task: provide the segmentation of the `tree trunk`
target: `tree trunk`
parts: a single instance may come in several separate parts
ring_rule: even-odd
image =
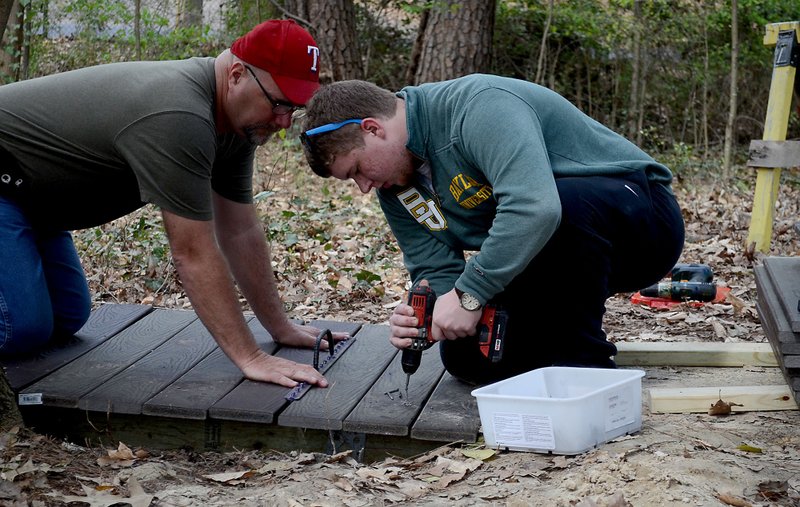
[[[703,26],[703,33],[704,53],[703,57],[704,71],[704,77],[702,80],[702,107],[701,130],[703,149],[703,159],[707,159],[709,150],[708,123],[708,104],[709,96],[708,92],[709,60],[709,47],[707,23],[707,10],[704,5],[702,8]]]
[[[411,53],[408,67],[406,72],[405,81],[408,84],[414,84],[414,76],[415,76],[419,67],[422,50],[424,43],[424,36],[427,26],[430,13],[430,9],[425,9],[421,14],[416,38]]]
[[[731,10],[732,14],[731,29],[731,60],[730,83],[730,97],[729,114],[726,124],[723,157],[723,177],[727,180],[732,174],[731,153],[734,140],[734,124],[737,112],[737,97],[738,93],[737,82],[738,53],[739,49],[738,40],[738,0],[731,0]]]
[[[134,0],[134,26],[135,46],[135,50],[136,60],[142,60],[141,29],[141,0]]]
[[[202,27],[203,15],[203,0],[178,0],[177,5],[178,10],[177,14],[176,27],[181,28]]]
[[[549,34],[549,30],[552,22],[553,12],[554,0],[549,0],[548,4],[547,17],[542,36],[539,54],[537,62],[537,69],[535,77],[535,83],[541,83],[544,77],[545,67],[545,58],[547,46],[547,41]]]
[[[634,0],[634,7],[633,32],[633,54],[631,84],[629,100],[629,108],[627,117],[628,129],[627,135],[630,140],[634,141],[636,137],[636,131],[639,102],[638,104],[639,95],[638,86],[639,86],[641,59],[641,48],[642,14],[642,0]]]
[[[4,369],[0,365],[0,432],[7,431],[16,426],[23,426],[23,421],[16,402],[14,394],[7,380]]]
[[[415,84],[450,79],[477,72],[486,72],[490,69],[491,59],[491,45],[494,27],[496,0],[442,0],[433,4],[430,8],[429,18],[425,27],[419,65],[415,75]]]
[[[307,1],[308,9],[308,18],[313,24],[315,39],[319,45],[321,65],[320,80],[326,82],[363,78],[360,54],[356,28],[355,9],[353,0],[329,0],[325,2],[312,1]]]
[[[2,40],[5,33],[12,10],[16,0],[0,0],[0,40]]]
[[[280,9],[283,14],[293,19],[305,28],[314,36],[320,51],[320,82],[325,83],[349,79],[363,79],[363,70],[356,29],[355,9],[353,0],[331,0],[323,2],[316,0],[287,0],[282,8],[273,0],[273,5]]]

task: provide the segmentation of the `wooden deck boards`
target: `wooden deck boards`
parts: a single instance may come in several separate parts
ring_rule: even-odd
[[[406,397],[404,375],[400,365],[400,353],[388,342],[389,326],[330,321],[309,322],[317,327],[352,333],[355,342],[324,372],[331,385],[327,388],[311,388],[298,401],[286,401],[289,388],[246,380],[224,354],[192,311],[159,309],[136,305],[104,305],[95,310],[86,326],[71,341],[32,357],[3,364],[13,389],[20,395],[23,416],[44,431],[56,429],[66,436],[68,427],[107,428],[100,433],[118,435],[121,428],[136,428],[150,440],[166,440],[177,446],[202,444],[213,448],[223,440],[257,442],[270,447],[282,447],[268,438],[298,442],[318,431],[315,442],[328,435],[329,444],[335,431],[339,438],[386,438],[389,446],[399,446],[391,437],[420,441],[408,447],[418,449],[420,443],[434,446],[458,440],[474,442],[479,434],[478,411],[467,385],[456,391],[452,386],[461,383],[444,374],[437,347],[425,351],[420,369],[412,376]],[[270,354],[310,364],[313,360],[313,350],[279,347],[254,317],[249,317],[249,324],[260,346]],[[454,402],[453,395],[465,399]]]
[[[474,387],[458,381],[445,372],[436,346],[424,352],[419,371],[411,377],[407,394],[398,351],[388,343],[389,326],[330,321],[310,322],[317,327],[350,332],[356,340],[325,373],[331,385],[327,389],[311,388],[299,401],[287,402],[288,388],[246,380],[218,347],[192,311],[157,309],[143,305],[102,305],[93,312],[87,325],[72,339],[32,357],[2,363],[12,388],[20,395],[20,406],[27,423],[42,431],[59,436],[98,435],[135,444],[136,435],[145,437],[147,445],[213,448],[226,445],[288,449],[366,439],[367,452],[378,443],[386,448],[419,450],[449,442],[475,442],[480,432],[480,422],[476,400],[470,393]],[[800,287],[800,259],[769,258],[755,271],[758,288],[757,309],[779,365],[796,400],[800,402],[800,331],[800,313],[797,309]],[[314,355],[312,350],[280,347],[251,315],[248,322],[260,346],[270,354],[310,364]]]

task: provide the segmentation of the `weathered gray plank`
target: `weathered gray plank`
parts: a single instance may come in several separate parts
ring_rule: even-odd
[[[388,365],[397,351],[388,340],[389,326],[364,325],[356,336],[356,342],[337,360],[326,374],[330,384],[326,389],[311,389],[299,400],[292,402],[277,418],[278,425],[308,428],[338,430],[342,429],[342,422]]]
[[[762,322],[766,320],[773,332],[773,348],[777,354],[800,354],[800,335],[791,330],[791,325],[786,317],[783,306],[779,300],[774,286],[764,266],[755,266],[754,273],[757,289],[757,297],[759,312]]]
[[[41,394],[43,403],[47,405],[71,408],[77,407],[78,399],[132,364],[195,320],[196,316],[194,312],[156,309],[85,354],[22,391],[26,394]]]
[[[768,257],[764,259],[764,265],[772,283],[776,296],[780,302],[785,316],[788,321],[793,332],[800,332],[800,311],[798,311],[798,302],[800,302],[800,258],[792,257]]]
[[[224,420],[248,422],[273,423],[275,415],[289,403],[285,398],[290,389],[279,385],[244,380],[226,395],[212,405],[209,411],[209,417]],[[305,349],[282,347],[274,355],[279,357],[306,364],[313,364],[313,354],[312,349]],[[311,324],[321,328],[327,328],[335,332],[341,331],[359,335],[355,332],[360,328],[360,324],[330,321],[311,322]],[[343,356],[346,357],[350,352],[349,348]]]
[[[475,387],[455,379],[449,373],[445,373],[412,428],[411,437],[416,439],[449,442],[462,441],[475,443],[480,425],[480,419],[476,399],[470,394]]]
[[[751,140],[749,148],[749,158],[746,165],[750,167],[769,168],[790,168],[800,166],[800,141],[781,141]]]
[[[444,367],[441,361],[438,344],[423,352],[419,369],[410,378],[408,392],[405,391],[406,375],[402,370],[400,350],[396,353],[395,358],[343,423],[343,430],[351,432],[372,434],[405,436],[409,434],[411,426],[444,372]]]
[[[800,355],[785,356],[778,350],[779,342],[774,337],[776,333],[773,328],[771,320],[762,318],[761,321],[762,327],[775,354],[778,361],[778,365],[782,372],[790,388],[796,390],[800,390]],[[761,308],[761,303],[757,301],[756,307],[759,314],[767,314],[767,312]]]
[[[785,305],[778,301],[779,296],[776,292],[773,276],[769,274],[769,270],[761,266],[755,266],[755,277],[757,285],[757,296],[756,309],[761,318],[761,325],[775,354],[778,363],[786,381],[792,391],[795,401],[800,404],[800,350],[798,340],[798,334],[791,331],[791,326],[785,314]]]
[[[210,407],[238,385],[244,378],[241,371],[224,353],[221,349],[216,348],[213,352],[178,379],[145,403],[142,408],[142,414],[201,420],[207,418]],[[272,355],[278,346],[269,334],[256,319],[250,317],[249,324],[258,344],[267,353]]]
[[[144,403],[178,378],[213,351],[218,346],[201,321],[198,319],[104,383],[82,397],[78,403],[78,407],[85,410],[130,414],[140,414]]]
[[[103,304],[92,311],[89,320],[75,335],[67,341],[51,345],[34,356],[1,360],[0,363],[5,370],[10,385],[16,393],[92,349],[151,311],[152,307],[144,305],[124,304]]]

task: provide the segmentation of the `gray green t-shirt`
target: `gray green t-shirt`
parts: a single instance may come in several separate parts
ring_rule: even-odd
[[[587,116],[559,94],[530,82],[489,75],[472,75],[448,81],[405,88],[398,94],[405,102],[409,138],[406,148],[428,164],[430,179],[417,175],[417,180],[407,188],[378,189],[380,204],[404,254],[404,261],[414,283],[427,279],[436,292],[442,294],[456,287],[477,296],[483,303],[504,290],[545,245],[561,221],[561,205],[555,182],[557,177],[625,174],[644,170],[649,180],[669,187],[673,174],[629,141]],[[465,261],[464,251],[479,252]]]
[[[204,220],[212,219],[211,189],[228,199],[245,203],[252,201],[252,163],[255,146],[234,134],[220,136],[216,133],[214,115],[215,79],[213,58],[193,58],[179,61],[118,63],[96,66],[0,86],[0,147],[12,155],[18,165],[11,194],[26,208],[37,223],[50,228],[69,230],[99,225],[124,215],[148,203],[186,218]]]

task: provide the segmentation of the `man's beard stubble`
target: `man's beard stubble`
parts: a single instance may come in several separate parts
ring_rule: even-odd
[[[244,128],[243,131],[247,140],[252,144],[259,146],[264,144],[280,129],[268,124],[259,124],[255,125],[250,125]],[[266,134],[260,134],[260,131],[263,131],[266,130]]]

